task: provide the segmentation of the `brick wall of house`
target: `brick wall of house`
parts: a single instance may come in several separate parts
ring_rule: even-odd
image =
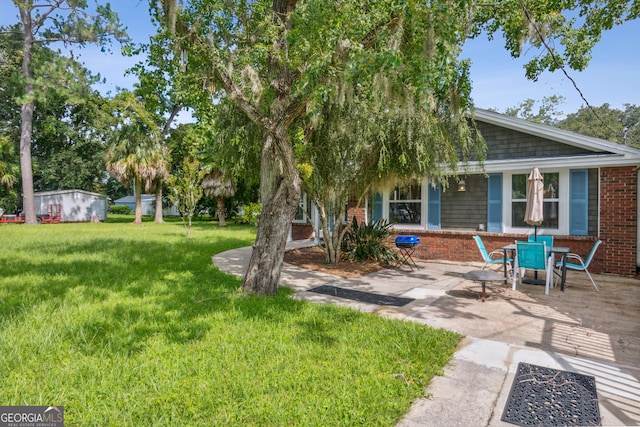
[[[483,262],[482,257],[473,238],[476,234],[482,237],[485,246],[489,252],[515,242],[517,240],[527,240],[529,235],[523,234],[445,230],[437,231],[403,232],[398,234],[411,235],[416,235],[420,237],[420,242],[413,256],[418,259],[455,261],[460,262]],[[553,245],[570,247],[571,251],[585,257],[588,253],[597,239],[589,236],[555,236]],[[602,250],[603,242],[589,270],[596,273],[605,272],[604,265],[605,254]],[[390,238],[391,245],[395,239],[396,234]]]
[[[357,200],[351,199],[348,205],[347,215],[348,221],[351,221],[355,215],[358,224],[366,223],[366,213],[364,208],[356,208],[357,204]]]
[[[601,198],[600,203],[600,237],[603,242],[603,249],[599,255],[603,256],[603,263],[602,268],[604,272],[623,275],[636,274],[637,243],[638,199],[637,179],[638,175],[636,167],[602,167],[600,173]]]
[[[513,243],[517,240],[527,240],[528,236],[524,234],[447,230],[410,231],[400,232],[390,237],[389,242],[392,246],[397,235],[416,235],[420,237],[420,243],[413,254],[416,259],[433,260],[442,260],[460,262],[482,262],[482,257],[472,237],[477,234],[481,236],[488,251]],[[608,273],[626,276],[636,275],[636,240],[622,230],[615,227],[610,227],[606,234],[601,234],[600,238],[603,242],[589,267],[589,271],[596,273]],[[579,254],[585,259],[597,238],[592,236],[555,236],[554,245],[567,247],[571,248],[571,252]],[[624,239],[623,249],[610,248]],[[625,250],[629,252],[623,254]]]
[[[315,236],[312,224],[302,223],[293,223],[291,227],[291,240],[305,240],[314,238]]]

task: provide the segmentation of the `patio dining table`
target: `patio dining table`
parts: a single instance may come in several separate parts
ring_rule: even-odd
[[[569,247],[552,246],[551,248],[546,248],[549,252],[549,256],[546,273],[548,279],[553,274],[558,274],[554,272],[555,258],[556,254],[560,255],[562,264],[561,271],[559,274],[561,278],[561,291],[564,291],[566,279],[566,256],[571,252]],[[516,244],[514,243],[502,247],[504,255],[504,260],[503,265],[505,278],[507,278],[507,260],[508,254],[515,262],[517,255]]]

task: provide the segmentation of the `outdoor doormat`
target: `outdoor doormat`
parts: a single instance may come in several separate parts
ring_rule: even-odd
[[[597,398],[595,377],[523,363],[519,363],[516,375],[501,419],[506,422],[522,426],[600,426],[601,422]]]
[[[403,306],[415,300],[411,298],[406,298],[384,295],[348,289],[327,285],[323,285],[309,290],[311,292],[343,298],[377,305],[396,306]]]

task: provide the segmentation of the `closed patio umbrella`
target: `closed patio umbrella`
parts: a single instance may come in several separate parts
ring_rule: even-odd
[[[538,168],[534,168],[530,173],[528,179],[527,194],[526,207],[524,219],[525,223],[534,226],[534,240],[537,241],[537,227],[543,223],[544,215],[544,188],[543,177]],[[535,279],[533,283],[537,283],[538,274],[537,269],[534,274],[535,275]]]
[[[543,223],[544,215],[544,188],[543,177],[538,168],[534,168],[529,175],[528,180],[526,206],[524,221],[526,223],[534,226],[534,236],[537,237],[537,227]]]

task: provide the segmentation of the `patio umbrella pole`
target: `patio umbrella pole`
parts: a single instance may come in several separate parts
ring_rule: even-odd
[[[534,241],[537,242],[537,225],[535,225],[534,228]],[[536,269],[534,272],[534,281],[538,282],[538,272]]]

